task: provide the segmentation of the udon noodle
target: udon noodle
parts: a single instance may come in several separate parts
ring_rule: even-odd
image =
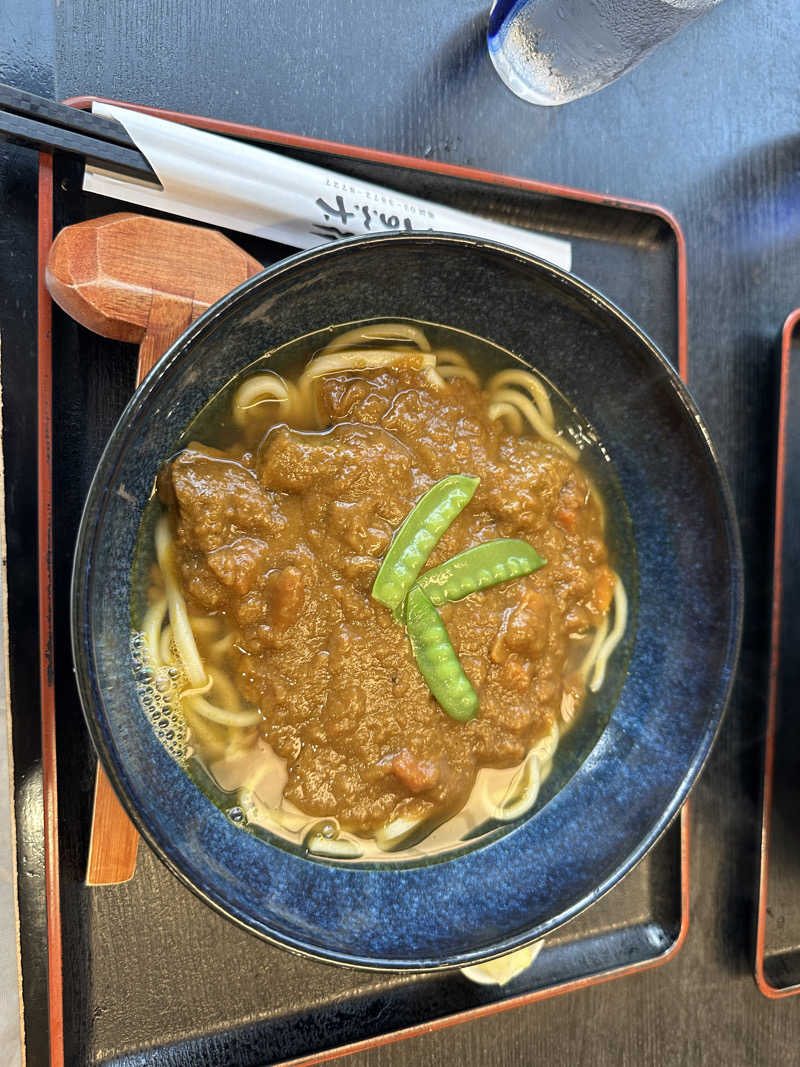
[[[148,605],[132,635],[132,652],[142,703],[164,745],[182,764],[197,758],[232,799],[228,811],[233,820],[263,827],[304,846],[314,855],[338,859],[370,858],[420,843],[431,852],[452,845],[489,820],[509,823],[530,811],[550,770],[560,739],[576,720],[581,687],[595,693],[603,686],[610,658],[627,630],[627,597],[619,575],[611,572],[613,595],[597,626],[575,634],[579,658],[572,655],[572,674],[581,683],[564,689],[559,712],[543,735],[534,739],[522,761],[513,766],[481,766],[465,805],[437,824],[410,811],[397,813],[369,834],[344,830],[336,816],[307,813],[282,795],[287,780],[286,761],[276,755],[260,731],[269,709],[246,701],[231,671],[232,656],[241,641],[224,612],[198,613],[178,572],[173,523],[165,512],[156,521]],[[326,380],[369,379],[379,373],[396,369],[421,375],[430,390],[449,390],[458,379],[483,392],[488,418],[516,437],[530,436],[550,445],[574,464],[580,458],[580,447],[558,424],[548,386],[535,373],[520,366],[497,370],[482,383],[481,370],[453,345],[433,345],[425,329],[407,322],[361,324],[339,333],[312,358],[293,381],[268,368],[248,375],[233,390],[229,420],[246,447],[256,448],[269,429],[285,424],[303,433],[323,432],[329,426],[321,404],[321,387]],[[605,524],[603,504],[591,481],[587,483],[600,517],[601,528]],[[270,689],[281,697],[281,680],[273,677]]]

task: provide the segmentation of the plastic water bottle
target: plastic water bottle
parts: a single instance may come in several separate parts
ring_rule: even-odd
[[[515,94],[538,105],[559,105],[593,93],[614,81],[638,63],[659,44],[714,7],[721,0],[494,0],[489,17],[488,40],[490,55],[501,78]]]

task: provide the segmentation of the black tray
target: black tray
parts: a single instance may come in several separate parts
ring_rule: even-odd
[[[800,620],[796,608],[800,591],[800,439],[797,429],[800,424],[800,308],[788,317],[782,332],[780,394],[776,482],[776,500],[770,676],[763,795],[760,884],[755,965],[757,983],[763,995],[774,998],[800,994],[800,843],[797,832],[797,817],[800,806],[800,783],[797,754],[800,749],[800,720],[795,705],[800,686],[800,660],[796,654],[800,637]]]
[[[89,888],[84,883],[95,763],[74,686],[69,652],[68,605],[71,556],[82,503],[103,445],[134,386],[136,349],[90,334],[56,309],[52,322],[54,548],[48,565],[54,596],[54,678],[57,713],[58,822],[50,830],[51,870],[60,867],[60,941],[51,920],[50,959],[63,955],[63,1021],[52,979],[50,1021],[35,982],[24,983],[29,1062],[39,1063],[48,1043],[53,1062],[140,1065],[171,1064],[257,1065],[318,1060],[509,1007],[665,962],[680,949],[688,924],[688,813],[672,826],[642,863],[602,900],[549,938],[536,963],[505,988],[474,985],[460,974],[402,975],[368,973],[315,963],[263,943],[224,920],[188,892],[142,844],[134,880],[120,886]],[[681,233],[674,221],[658,208],[451,167],[203,120],[191,120],[207,128],[264,142],[289,154],[459,208],[567,237],[573,241],[573,271],[605,292],[646,329],[685,376],[686,370],[685,268]],[[73,161],[56,157],[50,202],[49,170],[40,189],[40,229],[61,226],[121,209],[120,203],[81,193],[81,170]],[[24,968],[35,977],[45,949],[35,894],[20,866]],[[42,849],[48,835],[41,822],[18,811],[19,854]],[[36,715],[21,663],[12,667],[15,716]],[[239,234],[227,234],[266,264],[288,253],[284,247]]]

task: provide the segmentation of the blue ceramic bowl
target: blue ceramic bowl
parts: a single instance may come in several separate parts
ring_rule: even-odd
[[[103,454],[90,491],[78,539],[73,576],[73,653],[86,720],[103,766],[135,824],[162,860],[203,899],[250,930],[287,947],[343,964],[395,969],[461,966],[505,952],[545,935],[595,901],[635,865],[675,816],[708,755],[725,707],[738,649],[742,599],[740,550],[730,494],[701,418],[686,389],[654,344],[612,304],[576,278],[520,252],[469,238],[432,234],[359,238],[293,256],[243,284],[208,311],[172,346],[130,401]],[[130,654],[130,572],[140,519],[160,465],[173,453],[187,424],[230,377],[266,350],[324,326],[378,316],[403,317],[443,323],[487,338],[534,362],[594,426],[612,462],[632,520],[622,566],[638,609],[612,702],[597,729],[556,759],[555,784],[534,813],[445,859],[365,868],[311,859],[246,833],[215,807],[162,748],[137,700]]]

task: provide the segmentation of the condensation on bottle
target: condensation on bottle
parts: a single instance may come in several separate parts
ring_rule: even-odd
[[[589,95],[610,84],[637,64],[661,43],[716,6],[721,0],[494,0],[489,17],[488,40],[490,56],[502,80],[518,96],[532,103],[547,106],[559,105]]]

